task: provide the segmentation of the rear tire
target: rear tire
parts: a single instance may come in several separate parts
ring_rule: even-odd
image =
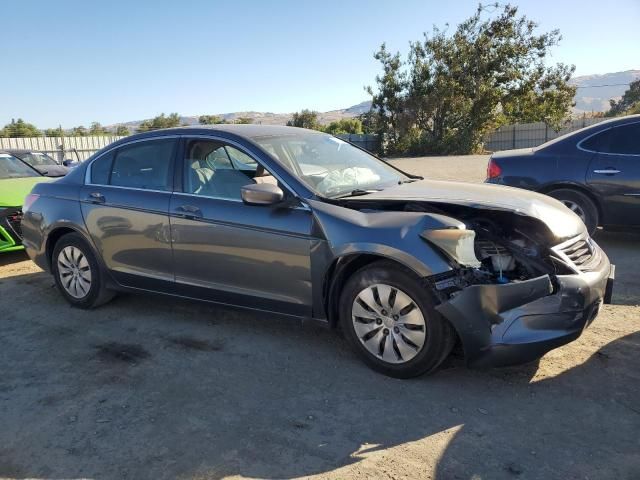
[[[572,189],[558,189],[548,192],[548,195],[560,201],[580,217],[586,226],[590,235],[594,234],[599,223],[599,216],[598,209],[594,202],[585,194]]]
[[[411,271],[390,261],[377,261],[355,272],[346,283],[340,298],[339,307],[341,327],[354,350],[372,369],[394,378],[408,378],[435,371],[452,350],[456,338],[454,329],[434,308],[431,300],[421,285],[418,277]]]
[[[101,268],[92,249],[82,236],[76,233],[70,233],[61,237],[55,245],[51,262],[53,275],[57,286],[63,296],[71,305],[85,309],[95,308],[109,301],[115,296],[115,292],[106,289]]]

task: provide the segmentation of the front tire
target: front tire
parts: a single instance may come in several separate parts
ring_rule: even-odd
[[[386,375],[397,378],[408,378],[435,371],[450,352],[455,342],[455,334],[450,324],[435,310],[429,297],[419,282],[419,278],[407,269],[388,261],[378,261],[355,272],[346,282],[340,300],[339,309],[341,326],[352,347],[371,368]]]
[[[57,287],[64,297],[71,305],[85,309],[95,308],[111,300],[115,294],[105,288],[102,272],[92,249],[82,236],[76,233],[69,233],[60,238],[54,247],[52,259],[52,271]]]

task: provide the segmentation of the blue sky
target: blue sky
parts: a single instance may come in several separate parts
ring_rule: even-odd
[[[189,115],[250,110],[286,112],[307,108],[323,111],[347,107],[368,98],[362,87],[373,83],[379,67],[372,54],[384,40],[392,50],[407,51],[408,42],[419,38],[434,25],[455,25],[473,13],[478,1],[387,0],[306,2],[301,0],[243,1],[184,0],[180,1],[113,0],[98,2],[64,0],[4,1],[1,11],[3,39],[0,55],[3,72],[0,76],[0,126],[19,116],[43,128],[61,125],[66,128],[95,121],[105,124],[148,118],[165,111]],[[521,11],[540,23],[541,30],[561,29],[564,40],[553,52],[553,60],[577,65],[576,75],[602,73],[640,68],[638,29],[640,22],[640,0],[595,1],[591,0],[515,0]]]

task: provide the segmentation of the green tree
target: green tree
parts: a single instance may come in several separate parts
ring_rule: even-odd
[[[337,121],[334,121],[328,124],[324,129],[325,132],[333,135],[342,134],[359,134],[363,133],[362,122],[359,118],[344,118]]]
[[[611,117],[620,115],[631,114],[640,112],[640,78],[630,84],[629,88],[625,92],[620,100],[616,101],[612,99],[610,102],[610,110],[605,114]]]
[[[94,136],[101,136],[108,135],[111,133],[106,129],[98,122],[92,122],[92,123],[89,129],[89,135]]]
[[[137,130],[139,132],[143,132],[165,128],[169,128],[176,127],[180,126],[180,118],[178,113],[172,113],[167,116],[163,113],[150,120],[146,120],[142,122],[139,126]]]
[[[291,126],[310,129],[319,130],[323,129],[319,123],[318,118],[318,112],[305,109],[301,110],[303,111],[293,113],[292,118],[287,122],[287,126]]]
[[[88,136],[88,132],[85,126],[78,126],[73,128],[71,132],[71,136],[80,136],[78,137]]]
[[[225,122],[225,121],[221,116],[215,115],[202,115],[198,117],[199,124],[207,125],[218,124],[226,123]]]
[[[64,136],[64,132],[61,127],[57,128],[53,128],[45,129],[43,134],[47,137],[60,137]]]
[[[538,35],[536,23],[518,14],[518,8],[510,5],[487,15],[486,8],[480,5],[472,16],[460,24],[451,35],[436,28],[422,40],[411,43],[407,60],[403,61],[399,53],[391,55],[383,44],[374,57],[381,63],[383,72],[376,77],[376,89],[369,87],[368,91],[372,96],[372,113],[377,131],[384,135],[386,153],[470,153],[481,149],[484,135],[504,123],[543,121],[558,130],[569,116],[576,88],[568,83],[575,67],[562,64],[550,64],[547,58],[550,50],[562,39],[558,30]]]
[[[115,134],[117,136],[126,136],[130,135],[130,132],[127,126],[123,125],[119,125],[116,127]]]
[[[0,137],[10,138],[25,137],[38,137],[42,135],[42,132],[35,127],[35,125],[26,122],[20,118],[16,120],[12,119],[10,123],[5,125],[0,131]]]
[[[234,123],[239,124],[251,124],[253,123],[253,119],[250,117],[237,117]]]

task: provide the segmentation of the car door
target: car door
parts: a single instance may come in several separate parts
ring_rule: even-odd
[[[640,122],[635,122],[613,127],[585,140],[581,144],[581,148],[596,152],[592,159],[587,172],[587,183],[601,195],[603,199],[604,220],[606,224],[615,225],[640,225]]]
[[[174,193],[170,207],[170,217],[173,243],[176,283],[184,294],[224,303],[305,316],[310,315],[312,302],[310,261],[311,239],[311,211],[302,205],[283,207],[246,205],[241,198],[241,187],[258,181],[276,183],[277,179],[269,175],[261,175],[259,180],[254,178],[258,164],[254,158],[237,145],[221,140],[194,138],[184,138],[183,191]]]
[[[178,138],[158,137],[121,146],[98,157],[88,167],[86,180],[80,196],[85,223],[93,241],[105,264],[119,283],[126,286],[154,289],[161,289],[162,285],[173,284],[174,276],[168,212],[173,184],[175,156]]]

